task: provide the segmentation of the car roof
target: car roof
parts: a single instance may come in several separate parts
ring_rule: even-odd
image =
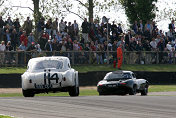
[[[45,60],[57,60],[62,61],[64,66],[63,65],[63,69],[68,69],[68,63],[70,66],[70,61],[68,57],[60,56],[52,56],[48,57],[38,57],[30,59],[28,63],[28,67],[31,67],[37,62],[39,62]],[[31,69],[32,69],[33,68],[31,68]]]
[[[134,73],[132,71],[120,70],[111,72],[110,73],[118,74],[127,73]]]
[[[37,61],[48,60],[52,59],[53,60],[67,60],[68,58],[69,57],[59,56],[52,56],[48,57],[38,57],[30,59],[30,61]]]

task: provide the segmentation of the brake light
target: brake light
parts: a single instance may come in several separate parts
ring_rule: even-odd
[[[103,86],[103,84],[99,84],[98,86]]]
[[[122,85],[126,85],[126,83],[119,83]]]

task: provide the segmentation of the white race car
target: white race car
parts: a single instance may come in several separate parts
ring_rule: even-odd
[[[69,58],[61,56],[55,56],[51,57],[42,57],[34,58],[30,59],[28,63],[27,70],[22,76],[21,74],[22,82],[22,88],[23,96],[26,97],[33,97],[35,94],[40,93],[56,92],[58,91],[65,92],[69,92],[69,95],[72,96],[79,96],[79,90],[78,71],[77,71],[70,66],[70,62]]]

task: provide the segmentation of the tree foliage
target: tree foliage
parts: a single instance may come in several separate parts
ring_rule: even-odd
[[[114,9],[119,9],[115,6],[118,4],[118,1],[114,0],[106,0],[102,1],[98,0],[74,0],[78,2],[77,11],[75,12],[76,11],[71,11],[69,8],[69,12],[73,13],[80,17],[81,19],[85,19],[83,18],[88,17],[90,22],[90,19],[95,18],[99,18],[99,12],[102,12],[108,10],[110,11],[110,8],[114,7]]]
[[[147,20],[152,20],[154,19],[156,15],[155,12],[157,9],[155,5],[155,3],[158,1],[156,0],[120,0],[120,2],[125,9],[125,12],[127,16],[130,23],[131,24],[133,24],[135,20],[140,21],[138,20],[143,20],[144,24]]]

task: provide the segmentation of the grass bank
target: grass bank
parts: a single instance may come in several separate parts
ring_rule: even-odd
[[[156,64],[152,65],[123,65],[122,68],[123,70],[140,71],[144,71],[161,72],[176,72],[176,65],[172,64],[173,65],[169,64]],[[74,65],[76,66],[71,66],[75,69],[80,72],[99,71],[113,71],[117,70],[117,68],[113,68],[113,65]],[[24,73],[26,71],[26,67],[1,67],[0,70],[0,74],[4,74],[17,73]]]
[[[176,85],[150,85],[149,90],[149,92],[171,92],[176,91]],[[96,89],[96,87],[93,89],[80,89],[80,96],[94,96],[98,95],[98,93]],[[66,92],[60,92],[62,93],[57,93],[41,94],[36,94],[36,96],[68,96],[70,95]],[[0,97],[21,97],[24,96],[20,93],[2,93],[1,92]]]
[[[15,118],[13,117],[7,116],[1,115],[0,114],[0,118]]]

